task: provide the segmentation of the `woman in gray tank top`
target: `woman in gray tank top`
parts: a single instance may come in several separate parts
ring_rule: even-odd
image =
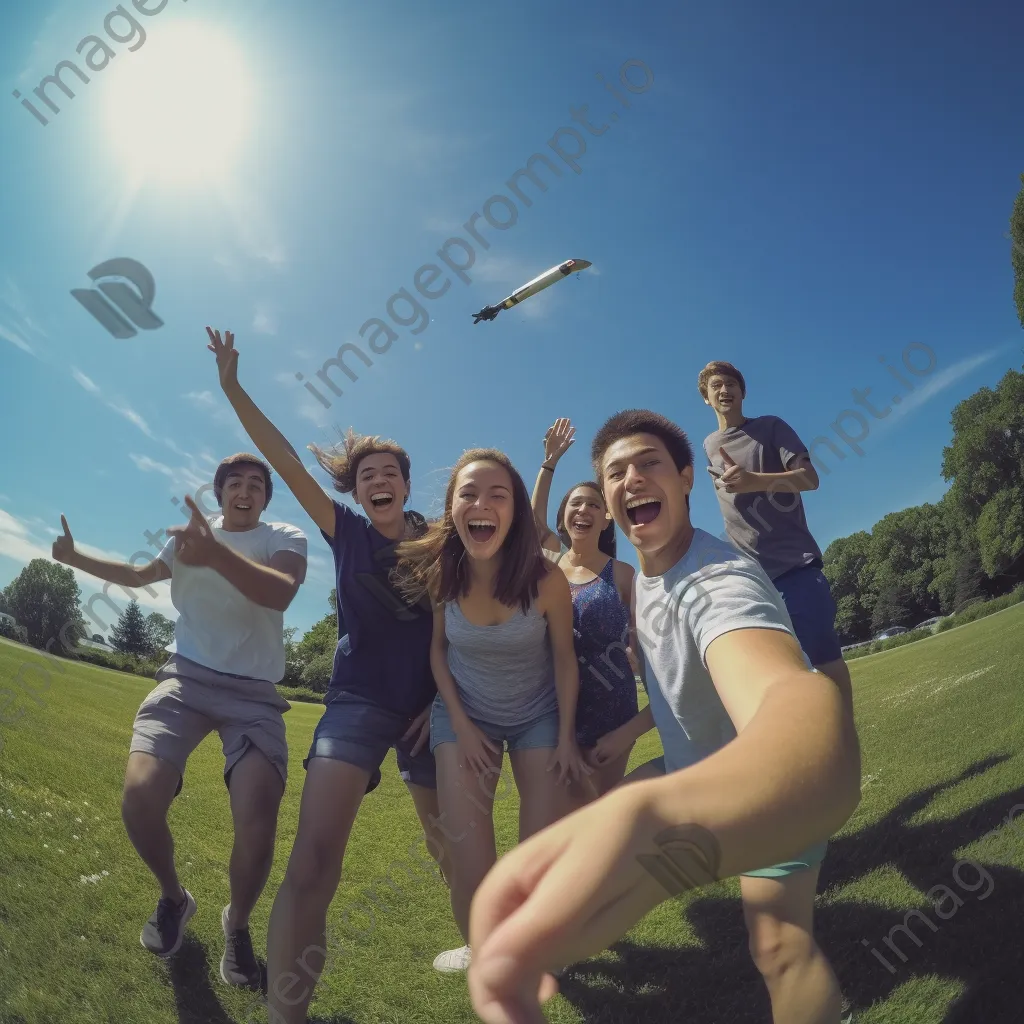
[[[409,597],[428,592],[436,607],[431,662],[439,693],[431,713],[431,747],[437,762],[438,799],[452,859],[449,869],[453,914],[464,939],[468,937],[469,908],[474,892],[496,860],[492,805],[506,745],[520,798],[520,842],[572,810],[567,783],[589,772],[580,755],[574,729],[579,678],[573,642],[573,608],[568,581],[544,559],[525,484],[505,455],[492,449],[477,449],[466,452],[455,465],[447,488],[444,515],[423,538],[400,545],[397,579]],[[465,970],[471,960],[468,945],[439,955],[434,966],[443,971]]]

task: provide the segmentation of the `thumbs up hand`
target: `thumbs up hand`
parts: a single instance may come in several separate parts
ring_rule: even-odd
[[[715,487],[724,490],[728,493],[744,493],[758,489],[756,485],[756,474],[749,471],[739,466],[723,447],[719,449],[719,454],[725,467],[720,476],[715,477]]]

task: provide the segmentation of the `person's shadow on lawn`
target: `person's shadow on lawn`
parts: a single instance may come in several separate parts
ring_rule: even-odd
[[[819,892],[845,885],[885,865],[900,873],[922,894],[934,890],[941,917],[931,901],[895,909],[860,901],[819,904],[815,916],[816,936],[835,969],[845,996],[855,1009],[864,1009],[913,979],[934,976],[963,990],[942,1019],[942,1024],[1010,1024],[1021,1019],[1019,991],[1021,910],[1024,905],[1024,871],[958,858],[955,852],[998,828],[1013,829],[1024,842],[1024,814],[1007,826],[1002,823],[1012,808],[1024,804],[1024,787],[979,803],[951,819],[908,824],[940,792],[979,775],[1010,757],[1004,755],[977,762],[958,776],[909,796],[877,823],[831,842],[819,885]],[[739,899],[710,896],[694,900],[684,911],[703,947],[677,948],[644,947],[624,940],[612,947],[616,960],[593,960],[570,967],[560,983],[561,992],[589,1024],[629,1021],[634,1024],[764,1024],[772,1019],[766,989],[750,958]],[[934,889],[942,885],[957,898]]]
[[[225,1012],[210,983],[208,957],[205,945],[187,933],[178,952],[168,962],[168,974],[174,993],[179,1024],[234,1024],[233,1019]]]
[[[210,983],[208,954],[205,945],[194,937],[186,934],[180,950],[168,963],[167,975],[174,992],[179,1024],[236,1024],[236,1019],[224,1009]],[[267,1019],[267,1011],[260,995],[254,992],[244,992],[247,1002],[246,1009],[238,1019],[238,1024],[253,1024]],[[333,1016],[329,1018],[309,1017],[309,1024],[357,1024],[345,1016]]]

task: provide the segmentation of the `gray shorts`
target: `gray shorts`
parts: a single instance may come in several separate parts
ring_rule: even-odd
[[[290,708],[271,682],[225,674],[207,668],[173,653],[155,676],[158,684],[141,705],[135,719],[130,751],[146,753],[172,763],[183,778],[186,762],[191,753],[208,734],[215,730],[219,733],[225,758],[224,775],[227,784],[232,769],[251,746],[260,750],[275,767],[286,783],[288,758],[286,731],[282,715]]]

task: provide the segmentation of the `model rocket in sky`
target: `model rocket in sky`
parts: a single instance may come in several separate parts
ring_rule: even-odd
[[[473,315],[475,323],[494,320],[501,310],[508,309],[559,281],[571,274],[588,268],[593,265],[587,260],[571,259],[546,271],[519,288],[506,298],[496,305],[489,305]]]

